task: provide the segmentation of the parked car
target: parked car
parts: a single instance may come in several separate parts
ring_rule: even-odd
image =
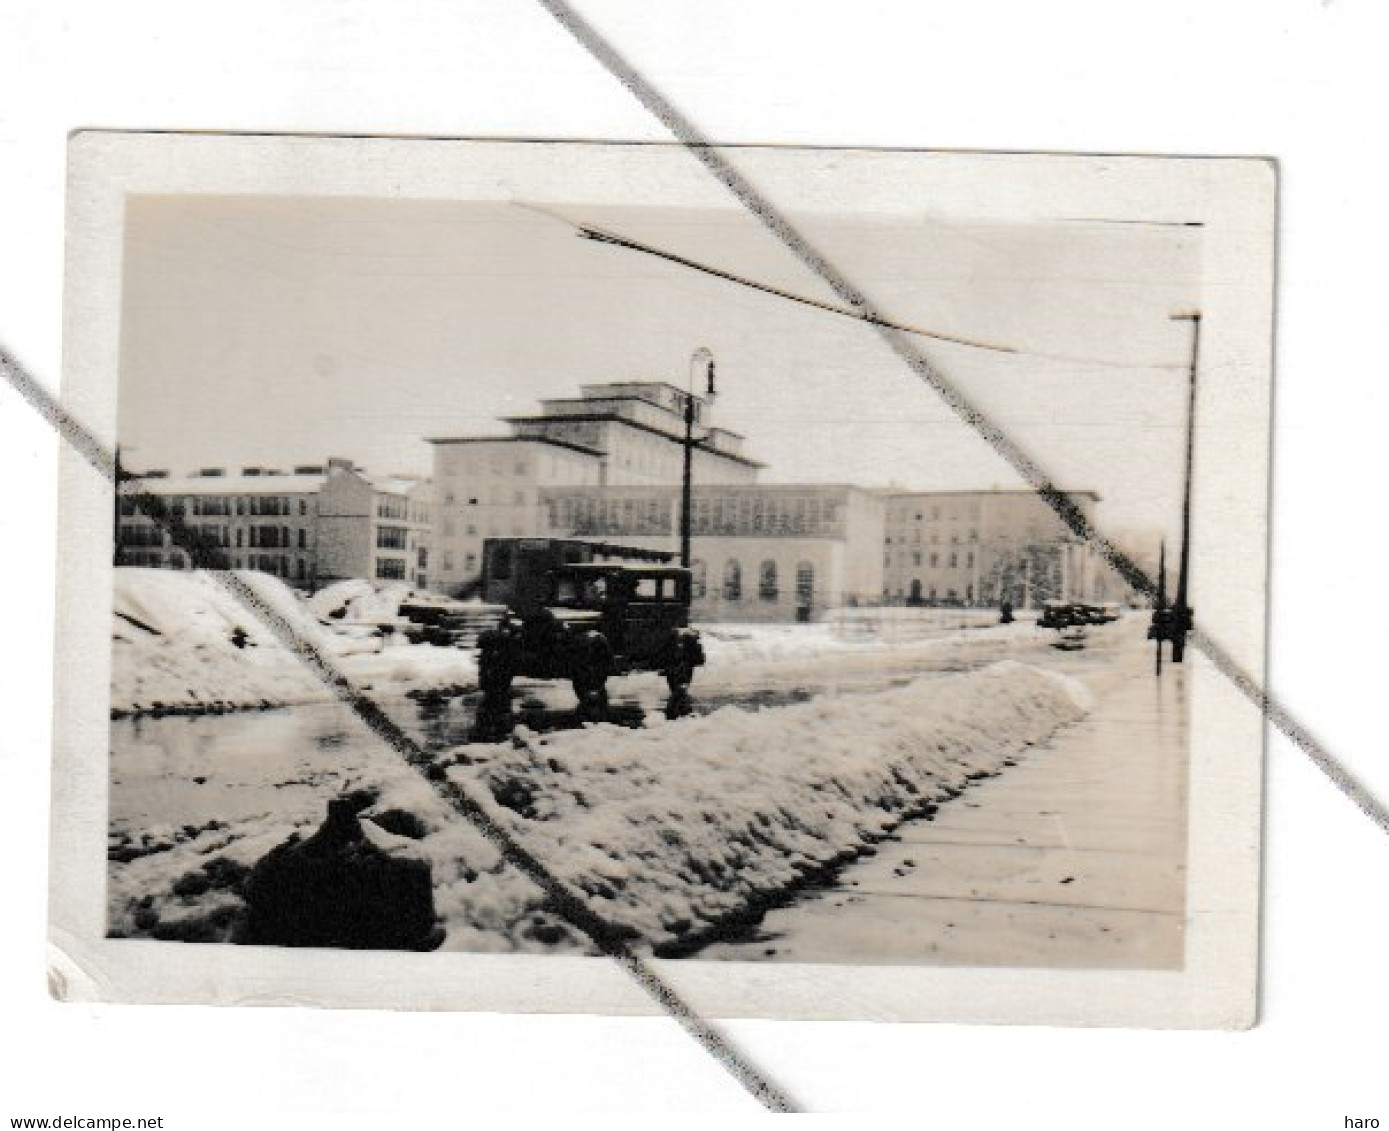
[[[1056,600],[1048,600],[1043,603],[1042,612],[1037,621],[1038,627],[1045,628],[1064,629],[1071,626],[1086,623],[1073,603]]]
[[[1039,627],[1064,629],[1070,626],[1101,625],[1118,620],[1120,615],[1119,607],[1112,603],[1068,602],[1052,600],[1044,602],[1043,611],[1037,622]]]

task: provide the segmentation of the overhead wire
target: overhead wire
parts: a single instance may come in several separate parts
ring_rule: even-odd
[[[959,347],[996,354],[1111,369],[1143,371],[1186,371],[1186,362],[1161,362],[1139,363],[1041,350],[928,329],[886,317],[868,308],[854,308],[815,298],[764,282],[730,270],[658,247],[589,223],[575,220],[557,211],[529,202],[514,200],[513,205],[559,221],[583,239],[640,253],[740,286],[841,317]]]

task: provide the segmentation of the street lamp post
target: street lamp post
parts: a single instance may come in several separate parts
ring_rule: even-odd
[[[712,353],[705,347],[700,347],[691,356],[688,375],[688,385],[684,403],[683,473],[682,482],[682,500],[680,522],[680,565],[688,570],[691,566],[692,466],[694,449],[698,442],[694,437],[695,403],[694,385],[696,372],[703,367],[707,376],[706,403],[712,404],[715,396],[715,365]]]

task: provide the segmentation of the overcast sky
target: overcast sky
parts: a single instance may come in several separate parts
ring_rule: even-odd
[[[935,489],[1021,487],[1018,477],[913,374],[870,327],[632,252],[580,239],[563,220],[516,204],[186,196],[131,198],[128,214],[118,433],[132,468],[311,463],[342,454],[378,471],[429,472],[429,437],[505,433],[498,416],[533,411],[542,397],[573,396],[581,383],[639,379],[685,382],[691,352],[706,345],[716,356],[720,391],[713,422],[745,434],[749,454],[768,463],[763,481],[839,482]],[[1026,352],[1010,356],[917,338],[923,351],[1060,485],[1099,490],[1105,527],[1176,527],[1191,327],[1169,315],[1200,304],[1200,229],[1084,221],[1009,223],[793,216],[806,237],[889,317],[932,331],[1004,344]],[[547,202],[544,209],[815,298],[834,300],[828,289],[749,215],[736,210],[600,209]]]

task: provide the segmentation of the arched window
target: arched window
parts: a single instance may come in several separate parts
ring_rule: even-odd
[[[777,568],[775,561],[771,560],[766,560],[761,563],[759,574],[759,598],[768,601],[775,601],[778,595]]]
[[[742,591],[741,586],[741,567],[737,559],[729,559],[724,566],[723,595],[724,599],[730,601],[737,601],[741,600]]]
[[[692,598],[697,599],[702,599],[706,596],[707,588],[707,569],[706,562],[701,559],[694,559],[691,564],[692,578]]]
[[[804,561],[797,563],[796,572],[796,594],[798,606],[807,607],[811,606],[814,590],[814,569],[811,563]]]

